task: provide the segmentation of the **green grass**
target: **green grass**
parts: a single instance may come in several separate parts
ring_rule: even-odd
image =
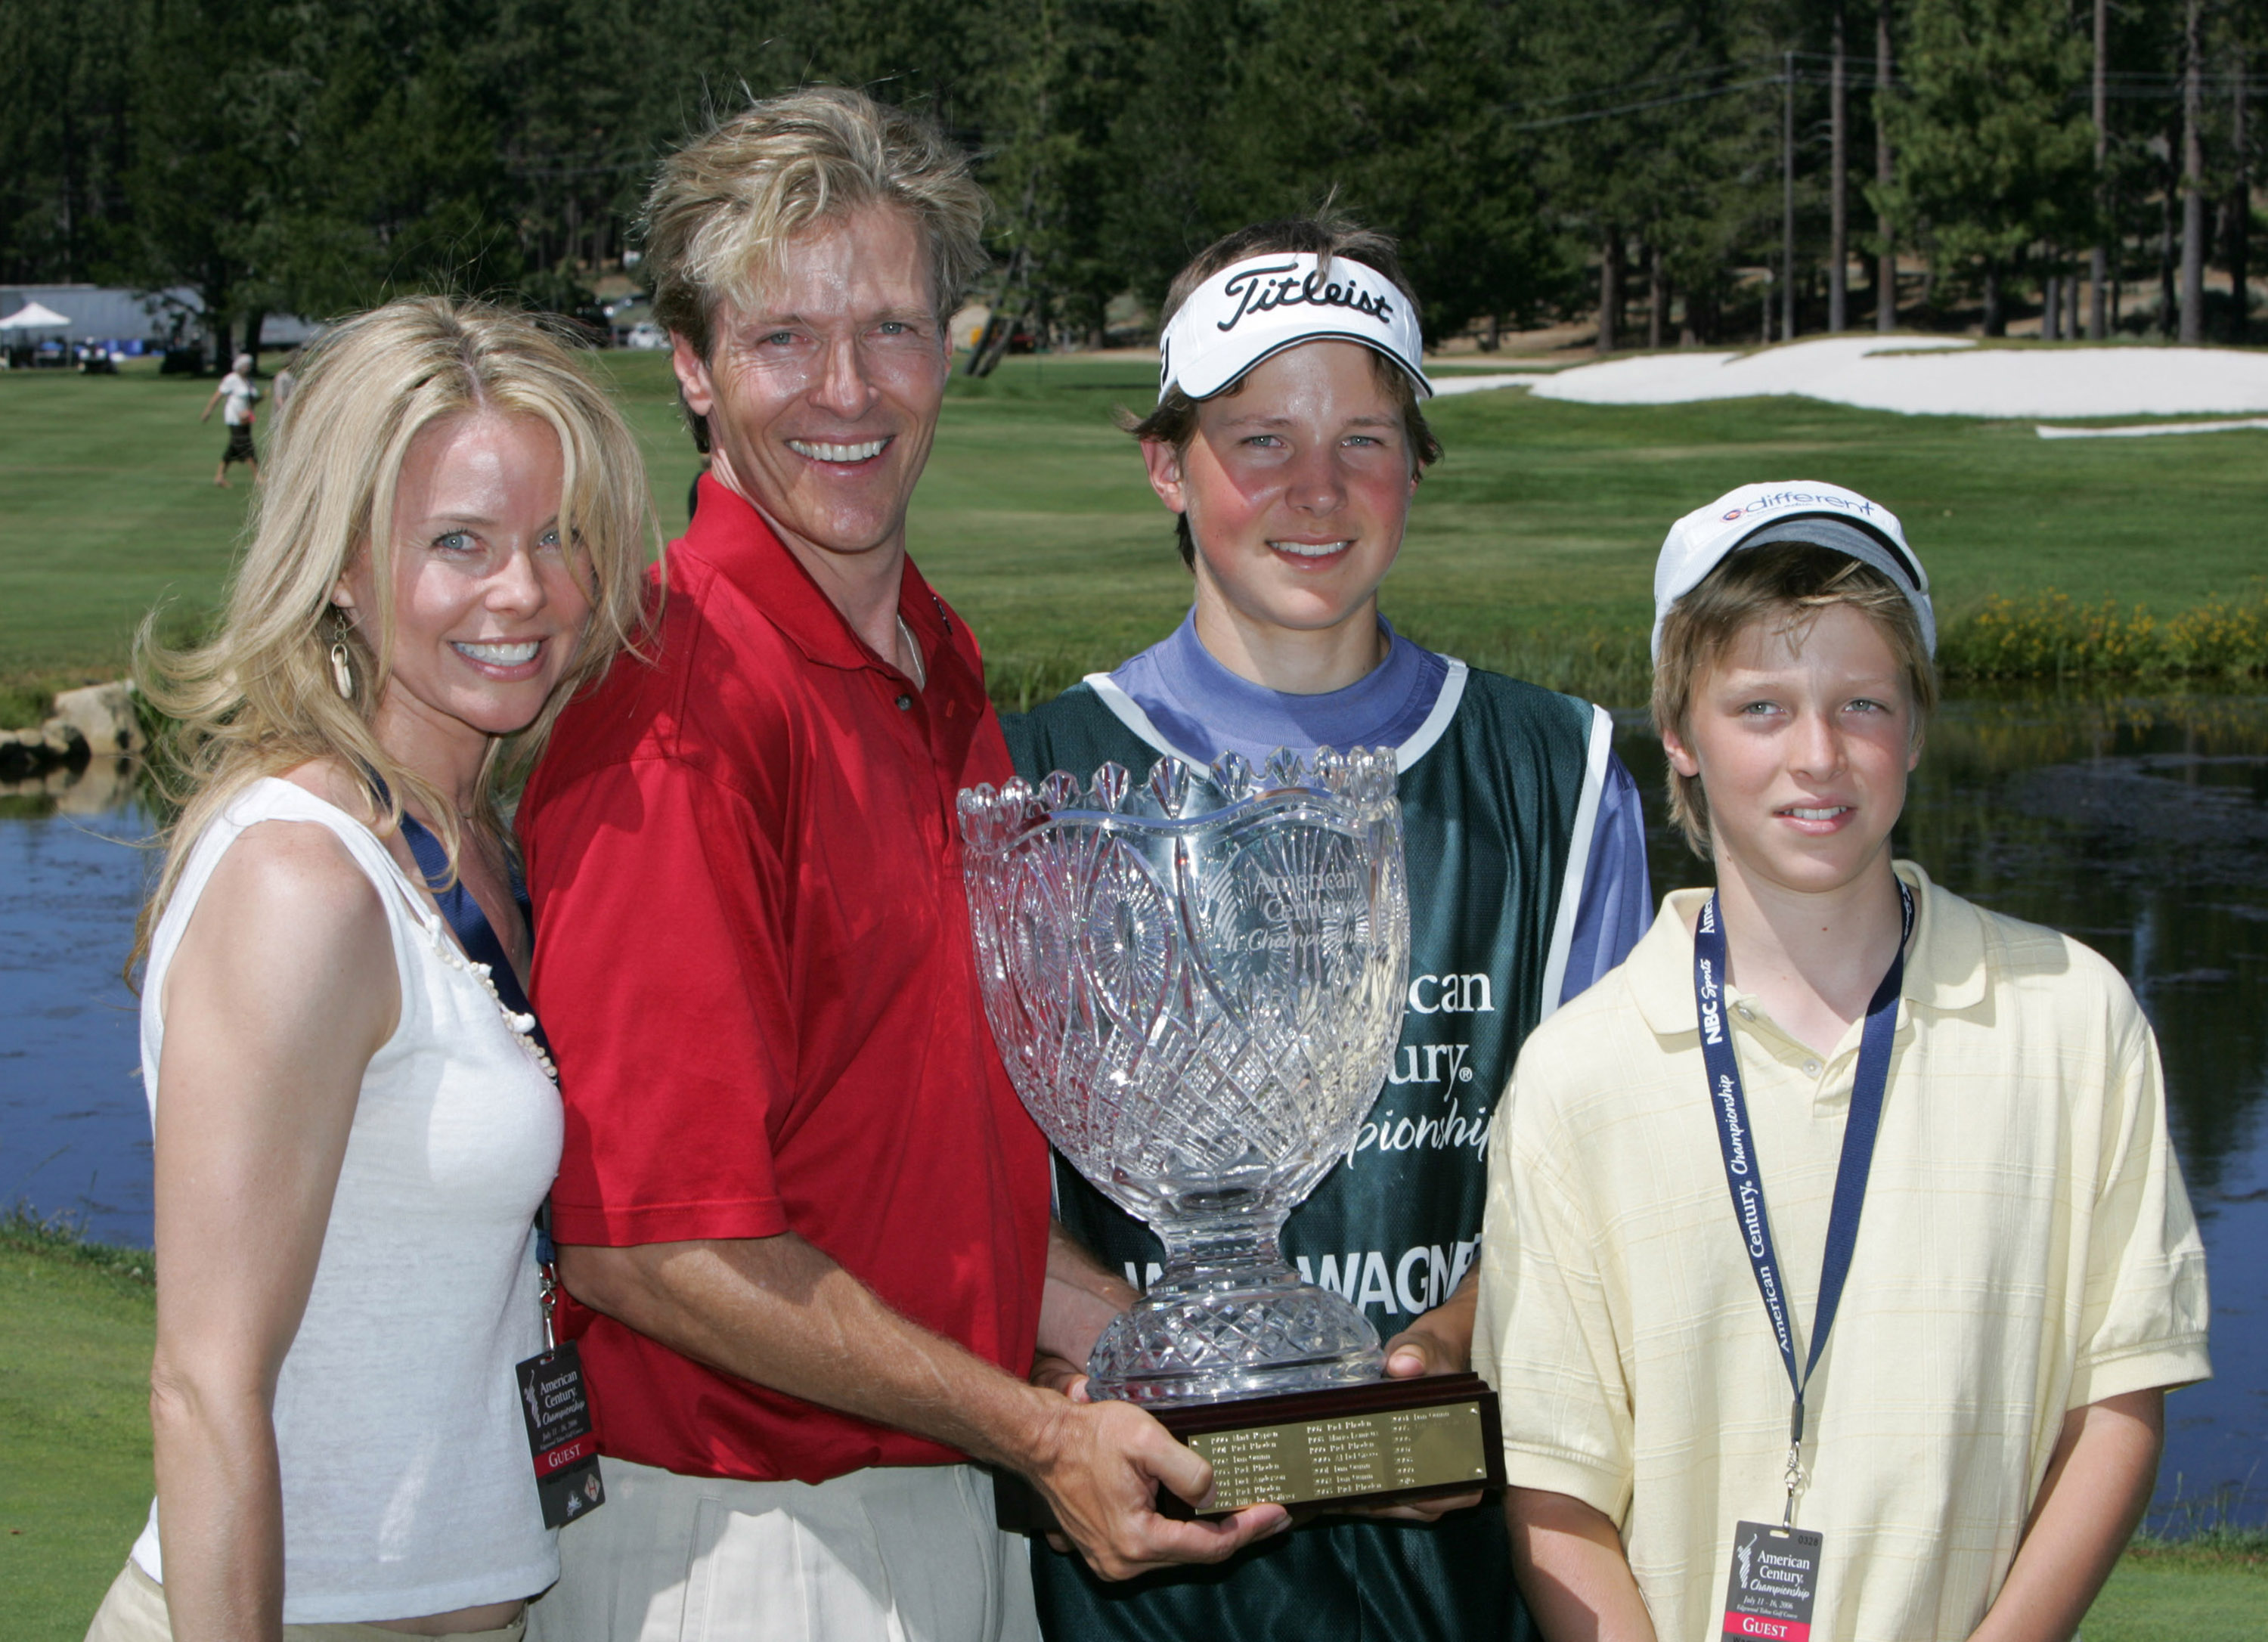
[[[7,1484],[0,1489],[0,1635],[13,1642],[77,1642],[141,1527],[151,1491],[147,1381],[155,1319],[150,1255],[143,1251],[85,1245],[18,1213],[0,1219],[0,1433],[4,1433]]]
[[[1386,588],[1386,610],[1409,633],[1476,661],[1631,702],[1640,693],[1653,559],[1670,520],[1737,483],[1761,478],[1824,478],[1857,487],[1899,512],[1932,571],[1945,627],[1957,630],[1996,598],[2053,614],[2052,592],[2082,612],[2144,604],[2163,622],[2219,596],[2251,607],[2261,600],[2268,473],[2250,432],[2104,442],[2038,440],[2030,423],[1900,416],[1787,399],[1673,407],[1573,407],[1507,391],[1440,400],[1432,413],[1450,455],[1422,485],[1403,561]],[[1182,614],[1189,592],[1168,526],[1110,409],[1146,401],[1155,377],[1138,363],[1019,357],[983,383],[956,378],[911,527],[914,555],[984,640],[1004,700],[1045,691],[1155,640]],[[34,372],[0,374],[0,682],[40,688],[119,673],[136,621],[161,600],[182,630],[210,611],[222,588],[248,492],[209,484],[224,435],[195,419],[210,384],[134,371],[112,379]],[[600,358],[641,438],[665,529],[680,529],[696,458],[679,424],[666,356],[615,354]],[[2024,653],[2066,654],[2071,647],[2051,634]]]
[[[2257,1642],[2268,1624],[2268,1557],[2264,1557],[2256,1535],[2250,1556],[2173,1550],[2139,1543],[2120,1563],[2088,1614],[2081,1632],[2086,1642]]]
[[[10,1642],[77,1642],[144,1521],[151,1491],[146,1383],[155,1314],[147,1251],[85,1244],[18,1212],[0,1218],[0,1432],[5,1432],[8,1484],[0,1493],[0,1637]],[[2139,1542],[2122,1562],[2085,1624],[2086,1642],[2252,1642],[2268,1613],[2268,1539],[2258,1534],[2210,1528],[2191,1540]]]

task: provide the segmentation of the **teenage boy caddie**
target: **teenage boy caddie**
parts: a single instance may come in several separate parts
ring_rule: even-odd
[[[1112,1310],[1101,1274],[1050,1233],[1047,1151],[999,1066],[981,1009],[958,859],[956,792],[1012,773],[970,633],[906,559],[905,512],[933,438],[949,367],[945,323],[979,259],[983,199],[960,155],[924,126],[851,92],[813,91],[755,105],[666,161],[647,203],[648,263],[687,407],[704,422],[712,462],[691,530],[671,549],[659,637],[564,715],[519,812],[538,931],[535,976],[567,1093],[567,1141],[553,1204],[563,1280],[598,1315],[580,1338],[606,1462],[608,1503],[563,1535],[564,1575],[534,1624],[553,1638],[996,1638],[1035,1633],[1023,1543],[995,1529],[990,1484],[969,1459],[1023,1472],[1106,1574],[1224,1555],[1285,1521],[1281,1506],[1258,1506],[1218,1525],[1167,1521],[1150,1507],[1159,1481],[1195,1500],[1210,1486],[1209,1467],[1132,1407],[1082,1406],[1027,1382],[1036,1349],[1082,1359]]]
[[[1512,1543],[1528,1599],[1549,1638],[2066,1638],[2086,1612],[2153,1492],[2166,1390],[2208,1375],[2204,1256],[2169,1137],[2155,1040],[2123,978],[2078,941],[1972,906],[1889,852],[1934,689],[1928,579],[1894,516],[1851,490],[1799,482],[1744,486],[1678,521],[1656,568],[1654,718],[1670,762],[1672,814],[1716,871],[1717,889],[1673,893],[1630,960],[1528,1039],[1492,1150],[1475,1362],[1503,1396]]]
[[[1190,616],[1161,643],[1007,726],[1020,770],[1035,781],[1057,767],[1086,777],[1108,760],[1141,776],[1167,754],[1202,764],[1234,751],[1258,768],[1277,747],[1395,749],[1410,864],[1412,943],[1403,1027],[1387,1082],[1348,1153],[1285,1224],[1285,1254],[1363,1309],[1387,1342],[1390,1375],[1467,1368],[1489,1130],[1513,1054],[1534,1023],[1617,963],[1642,931],[1649,899],[1636,788],[1610,750],[1610,722],[1592,704],[1469,666],[1399,636],[1379,613],[1380,586],[1397,558],[1420,474],[1441,453],[1419,409],[1426,393],[1416,304],[1390,239],[1338,219],[1293,219],[1241,229],[1200,254],[1169,288],[1159,404],[1133,431],[1194,578]],[[1307,1641],[1510,1638],[1520,1631],[1517,1600],[1497,1513],[1469,1500],[1368,1517],[1332,1516],[1215,1568],[1108,1586],[1072,1557],[1035,1549],[1034,1572],[1044,1628],[1057,1639],[1297,1637]],[[1063,1221],[1132,1284],[1161,1259],[1159,1241],[1067,1166],[1057,1168]]]

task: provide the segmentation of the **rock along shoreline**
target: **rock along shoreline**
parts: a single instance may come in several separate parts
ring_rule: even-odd
[[[0,731],[0,783],[40,777],[58,769],[83,769],[93,757],[140,754],[145,743],[129,682],[119,681],[58,693],[50,715],[39,727]]]

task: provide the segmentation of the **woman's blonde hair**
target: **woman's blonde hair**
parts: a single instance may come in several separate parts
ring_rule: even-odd
[[[1664,622],[1650,710],[1656,733],[1671,731],[1690,743],[1692,700],[1705,676],[1747,629],[1761,622],[1799,639],[1822,610],[1839,604],[1859,610],[1881,632],[1904,677],[1913,717],[1912,733],[1918,740],[1939,695],[1932,655],[1911,600],[1883,573],[1836,549],[1804,542],[1776,541],[1734,552],[1674,605]],[[1682,775],[1672,764],[1667,772],[1669,813],[1694,854],[1705,860],[1712,857],[1712,836],[1705,791],[1700,777]]]
[[[173,650],[156,639],[154,612],[136,636],[136,682],[172,724],[161,778],[181,809],[163,835],[166,865],[137,930],[135,961],[143,956],[193,843],[234,795],[254,780],[327,758],[382,780],[387,801],[372,793],[371,818],[398,826],[406,797],[433,818],[453,871],[461,836],[455,805],[381,747],[371,722],[394,653],[393,508],[406,453],[421,431],[452,416],[486,410],[540,418],[558,436],[564,468],[559,530],[583,563],[593,609],[568,666],[535,722],[515,736],[493,738],[479,777],[473,817],[497,825],[497,788],[533,761],[562,707],[646,630],[644,569],[659,543],[640,453],[624,420],[568,345],[530,316],[479,303],[421,297],[394,302],[340,323],[308,347],[287,414],[279,420],[218,630],[204,643]],[[333,590],[362,554],[369,554],[373,606],[356,626],[333,607]],[[341,696],[329,655],[344,644],[353,681],[351,699]]]

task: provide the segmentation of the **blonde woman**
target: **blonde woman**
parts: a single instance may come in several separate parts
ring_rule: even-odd
[[[652,528],[637,449],[618,415],[568,350],[525,317],[474,305],[417,298],[348,320],[311,348],[222,625],[208,645],[174,653],[144,640],[144,688],[180,725],[188,790],[144,926],[143,1054],[154,1130],[158,1307],[152,1403],[158,1496],[149,1526],[94,1620],[90,1642],[254,1642],[408,1634],[519,1638],[524,1602],[556,1579],[557,1552],[539,1506],[514,1368],[543,1349],[533,1219],[556,1172],[562,1109],[523,998],[530,947],[497,801],[502,776],[534,753],[562,704],[633,638]]]

